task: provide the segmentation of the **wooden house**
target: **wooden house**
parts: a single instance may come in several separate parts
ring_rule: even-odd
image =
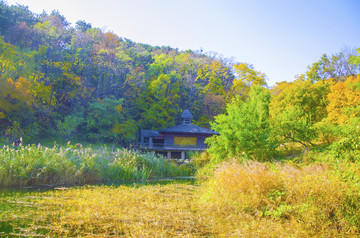
[[[218,135],[218,133],[209,129],[208,129],[194,125],[191,122],[193,117],[189,110],[185,110],[181,115],[181,119],[182,123],[178,125],[160,130],[161,131],[147,130],[141,130],[140,149],[146,151],[151,151],[156,153],[165,155],[168,158],[178,158],[185,159],[185,152],[190,151],[203,151],[208,147],[205,143],[206,138],[214,135]]]

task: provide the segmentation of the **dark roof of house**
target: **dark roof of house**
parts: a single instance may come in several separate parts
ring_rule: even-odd
[[[193,117],[189,110],[186,110],[182,113],[181,118],[182,119],[192,119]]]
[[[195,125],[189,124],[180,124],[182,125],[178,125],[164,129],[159,131],[161,134],[176,133],[180,133],[199,134],[204,134],[212,135],[216,134],[216,135],[220,134],[212,130],[201,127]]]
[[[141,132],[142,137],[157,137],[162,135],[157,131],[153,130],[142,129]]]

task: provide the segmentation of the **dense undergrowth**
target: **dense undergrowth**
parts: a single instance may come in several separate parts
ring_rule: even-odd
[[[125,149],[120,149],[115,152],[111,152],[105,148],[100,149],[63,147],[55,146],[50,148],[39,145],[29,145],[16,148],[9,146],[4,146],[0,151],[0,186],[52,185],[78,185],[116,182],[126,180],[134,180],[147,179],[151,177],[183,176],[190,175],[193,171],[187,166],[180,166],[163,158],[146,153],[142,153]]]

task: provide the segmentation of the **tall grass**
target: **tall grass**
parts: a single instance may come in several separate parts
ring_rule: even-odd
[[[221,163],[200,185],[182,185],[176,184],[161,186],[144,186],[133,188],[121,186],[86,186],[42,193],[32,193],[25,196],[13,197],[3,197],[0,192],[0,228],[7,228],[7,232],[0,235],[67,237],[249,237],[360,237],[360,165],[352,160],[339,160],[328,153],[319,153],[315,151],[310,151],[286,161],[263,163],[241,159]],[[167,176],[181,172],[181,168],[162,159],[146,154],[138,154],[132,151],[122,150],[112,153],[106,150],[95,151],[88,149],[77,150],[59,147],[47,149],[39,147],[39,154],[60,156],[58,160],[52,159],[52,164],[61,163],[63,157],[74,169],[72,177],[82,174],[84,180],[91,181],[95,175],[108,181],[115,181],[124,177]],[[209,155],[203,154],[193,162],[196,168],[206,168]],[[20,158],[25,152],[14,151],[5,153],[15,154]],[[58,169],[53,164],[54,172],[61,174],[61,165]],[[14,170],[18,175],[23,170]]]
[[[179,166],[164,159],[159,157],[130,150],[122,149],[112,153],[105,149],[99,150],[65,147],[54,146],[50,148],[39,145],[30,145],[22,147],[14,148],[5,145],[0,151],[0,186],[16,186],[52,184],[63,185],[77,185],[112,182],[116,182],[124,180],[135,180],[146,179],[150,177],[181,176],[190,175],[191,169],[185,166]]]
[[[238,162],[232,161],[220,164],[212,177],[199,186],[174,184],[161,186],[143,186],[137,187],[93,186],[73,187],[68,189],[16,196],[3,196],[0,192],[0,228],[6,228],[6,232],[0,234],[27,237],[170,237],[316,237],[360,237],[359,224],[360,192],[358,183],[359,175],[359,166],[355,164],[339,163],[332,161],[311,162],[307,164],[281,163]]]
[[[294,233],[302,234],[298,236],[307,237],[314,236],[331,237],[335,235],[350,235],[359,234],[360,208],[360,188],[358,184],[345,181],[335,167],[328,163],[312,163],[308,165],[294,165],[290,163],[280,164],[272,163],[268,164],[250,161],[242,163],[233,161],[221,163],[215,172],[213,177],[203,186],[200,199],[205,207],[213,211],[218,216],[249,216],[257,220],[259,224],[265,221],[269,223],[274,227],[291,227]],[[282,236],[285,230],[280,228],[281,232],[276,228],[272,234],[271,229],[267,231],[270,237]]]

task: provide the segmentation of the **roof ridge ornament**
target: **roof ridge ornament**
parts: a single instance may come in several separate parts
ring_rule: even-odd
[[[182,124],[186,124],[187,125],[191,124],[191,120],[193,117],[189,110],[185,110],[182,114],[181,116],[182,122]]]

